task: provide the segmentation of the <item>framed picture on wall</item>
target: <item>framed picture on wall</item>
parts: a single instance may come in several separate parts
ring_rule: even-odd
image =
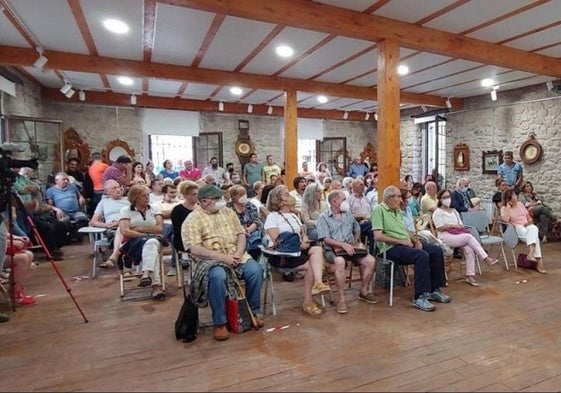
[[[454,170],[459,171],[469,171],[470,167],[470,152],[469,147],[465,144],[462,143],[455,146],[453,153]]]
[[[503,150],[495,150],[491,151],[482,151],[482,174],[496,174],[499,166],[503,163]]]

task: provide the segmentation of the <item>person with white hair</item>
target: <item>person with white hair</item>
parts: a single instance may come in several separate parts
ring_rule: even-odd
[[[460,213],[464,212],[468,212],[480,210],[480,206],[473,203],[470,196],[469,189],[470,180],[469,177],[461,177],[456,184],[456,189],[452,192],[452,196],[451,207]],[[472,195],[475,195],[474,191]]]

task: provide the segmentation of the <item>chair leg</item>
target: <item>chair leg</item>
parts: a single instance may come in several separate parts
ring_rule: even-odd
[[[390,287],[389,302],[389,306],[392,307],[393,305],[393,299],[394,279],[394,273],[395,263],[392,261],[390,261]]]

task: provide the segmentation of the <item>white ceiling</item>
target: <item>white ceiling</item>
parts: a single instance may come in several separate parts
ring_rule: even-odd
[[[39,45],[46,50],[194,67],[356,86],[376,87],[377,50],[374,42],[226,15],[219,24],[221,15],[189,8],[190,1],[126,0],[0,0],[0,7],[6,8],[0,14],[0,45],[27,48]],[[561,0],[541,1],[519,0],[378,0],[317,0],[317,2],[362,12],[373,6],[373,14],[553,57],[561,58]],[[410,74],[401,78],[402,92],[461,98],[489,93],[489,88],[480,87],[481,78],[494,78],[500,85],[500,91],[541,83],[556,78],[405,48],[401,48],[401,60],[410,67]],[[115,80],[118,75],[107,75],[96,72],[75,72],[69,64],[69,69],[50,71],[48,62],[43,71],[27,66],[20,68],[45,88],[60,88],[65,77],[77,88],[89,91],[123,92],[162,97],[179,97],[188,99],[261,104],[283,105],[283,91],[268,89],[245,89],[241,97],[232,96],[228,86],[192,82],[185,74],[173,80],[135,77],[133,86],[125,87]],[[301,92],[298,96],[299,107],[307,108],[370,111],[375,109],[376,101],[331,96],[328,103],[321,105],[315,99],[315,95]],[[131,27],[127,34],[118,36],[107,31],[101,23],[107,18],[121,19]],[[285,60],[275,55],[274,50],[279,43],[294,47],[295,55]],[[10,63],[0,58],[0,64]]]

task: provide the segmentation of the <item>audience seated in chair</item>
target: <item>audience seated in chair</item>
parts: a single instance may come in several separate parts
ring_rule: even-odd
[[[537,262],[537,271],[543,274],[547,273],[543,262],[538,228],[533,224],[533,220],[525,206],[519,200],[514,190],[508,189],[503,194],[503,206],[501,209],[501,219],[506,222],[514,225],[517,234],[520,240],[524,241],[528,247],[528,254],[526,259]]]
[[[234,282],[237,278],[245,280],[246,297],[252,312],[255,316],[258,327],[265,326],[260,316],[260,295],[263,278],[263,268],[245,252],[246,246],[246,232],[235,213],[230,209],[226,207],[223,199],[224,191],[212,185],[204,185],[198,191],[199,204],[195,209],[185,220],[181,229],[181,235],[185,249],[189,251],[193,259],[193,265],[192,292],[194,300],[199,307],[205,307],[210,303],[214,328],[214,338],[219,341],[227,340],[230,336],[226,326],[226,296],[237,297],[237,291]]]
[[[261,254],[260,248],[262,236],[263,224],[260,219],[255,205],[248,200],[245,187],[241,185],[234,185],[229,190],[231,201],[226,205],[235,212],[245,230],[246,236],[246,250],[254,260],[258,260]]]
[[[360,266],[362,282],[358,299],[374,305],[377,301],[373,293],[368,290],[374,274],[375,259],[372,254],[356,255],[355,247],[360,244],[361,232],[360,225],[350,211],[350,206],[343,191],[333,191],[328,197],[330,209],[325,211],[318,217],[317,224],[318,239],[323,241],[325,261],[333,268],[339,297],[336,310],[340,315],[348,312],[344,292],[346,259],[356,266]],[[342,249],[346,256],[337,255],[335,249]]]
[[[305,227],[296,214],[292,213],[289,201],[290,195],[287,186],[276,186],[269,194],[267,208],[270,213],[267,217],[264,228],[273,245],[281,232],[291,232],[296,233],[300,236],[301,246],[301,255],[297,257],[270,255],[267,262],[272,266],[278,268],[289,268],[305,272],[304,279],[304,299],[302,307],[305,312],[310,315],[320,315],[322,311],[313,298],[313,295],[324,293],[329,291],[329,287],[322,282],[323,268],[323,252],[321,247],[317,246],[310,246],[310,241],[305,231]]]
[[[29,238],[13,235],[11,240],[6,226],[9,225],[7,221],[0,221],[0,273],[4,267],[12,269],[14,288],[14,296],[16,304],[22,306],[33,305],[37,303],[34,297],[25,294],[24,287],[27,275],[32,265],[34,254],[26,248],[31,246]],[[11,254],[13,254],[13,261]]]
[[[198,200],[197,193],[198,195],[199,185],[193,181],[185,180],[180,183],[178,187],[178,193],[183,197],[183,202],[177,205],[172,209],[170,219],[171,217],[174,235],[174,247],[177,252],[185,252],[186,250],[183,243],[181,233],[181,229],[184,221],[195,208],[197,206]]]
[[[466,263],[466,283],[475,287],[479,286],[479,282],[475,279],[475,267],[476,257],[478,257],[492,266],[498,262],[496,258],[491,258],[483,248],[476,238],[469,233],[469,229],[464,226],[459,213],[455,209],[450,206],[451,202],[451,192],[447,189],[443,189],[438,192],[438,207],[433,214],[433,221],[440,240],[452,248],[461,247],[464,252]],[[466,233],[459,233],[464,230]]]
[[[302,221],[306,227],[308,238],[313,242],[318,240],[317,230],[316,226],[319,215],[325,210],[326,206],[323,196],[323,187],[318,183],[311,183],[305,189],[302,200],[302,209],[301,211]]]
[[[422,241],[409,233],[403,220],[400,208],[401,198],[401,191],[396,186],[388,186],[383,193],[383,202],[375,207],[372,216],[372,221],[375,238],[381,252],[385,252],[388,258],[400,265],[415,264],[415,293],[412,305],[424,311],[435,311],[435,306],[430,302],[431,300],[443,303],[449,303],[451,298],[440,291],[441,287],[445,286],[445,274],[442,248]]]
[[[107,197],[102,199],[97,205],[91,220],[90,225],[94,227],[107,228],[105,235],[108,239],[109,243],[113,245],[112,252],[108,259],[99,265],[102,268],[112,268],[117,264],[119,256],[120,248],[123,236],[119,230],[119,221],[121,213],[121,209],[130,205],[128,199],[123,196],[124,189],[117,181],[110,179],[105,182],[104,187],[105,193]]]
[[[492,200],[493,204],[494,203],[498,210],[503,206],[503,193],[508,189],[508,185],[506,181],[501,178],[497,178],[495,181],[495,185],[497,188],[497,192],[493,195]]]
[[[544,204],[542,200],[534,191],[533,184],[529,181],[522,182],[521,190],[518,196],[520,202],[522,202],[532,217],[539,230],[540,235],[543,243],[547,243],[547,236],[550,231],[551,224],[557,221],[557,220],[550,208]]]
[[[469,189],[470,179],[467,177],[461,177],[456,184],[456,189],[452,192],[451,197],[451,207],[459,213],[470,211],[480,210],[480,206],[473,203],[471,195],[476,195],[469,192],[470,188]]]
[[[71,228],[70,238],[77,238],[77,229],[88,225],[89,219],[84,210],[86,201],[78,189],[74,184],[70,184],[68,176],[65,172],[58,172],[55,177],[55,185],[47,190],[45,197],[48,204],[52,206],[58,220],[69,223]]]
[[[163,196],[161,200],[154,203],[153,204],[157,206],[162,215],[163,223],[163,236],[170,242],[172,249],[172,254],[170,264],[170,268],[167,272],[167,276],[176,276],[176,264],[174,248],[174,231],[171,219],[171,210],[180,203],[178,197],[177,187],[173,183],[173,179],[169,178],[164,178],[163,182],[166,183],[172,182],[172,184],[165,184],[162,188]]]
[[[139,286],[144,287],[152,286],[152,299],[157,300],[164,300],[166,296],[161,284],[161,272],[160,263],[162,263],[160,256],[161,244],[157,237],[163,234],[163,223],[161,214],[157,207],[149,205],[149,188],[144,185],[135,185],[130,188],[127,198],[131,205],[122,208],[120,213],[119,230],[123,236],[123,242],[120,250],[129,261],[140,262],[142,275]],[[125,270],[133,267],[125,265]]]
[[[368,240],[369,250],[372,255],[375,253],[374,244],[374,237],[372,229],[372,223],[370,219],[372,210],[372,206],[368,200],[364,195],[365,186],[363,181],[360,177],[352,181],[351,186],[352,193],[347,199],[350,206],[350,212],[360,225],[361,234],[361,238],[367,238]]]
[[[431,215],[437,207],[437,184],[433,181],[427,181],[424,186],[425,188],[425,194],[421,198],[420,202],[421,210],[421,216],[426,214]]]

